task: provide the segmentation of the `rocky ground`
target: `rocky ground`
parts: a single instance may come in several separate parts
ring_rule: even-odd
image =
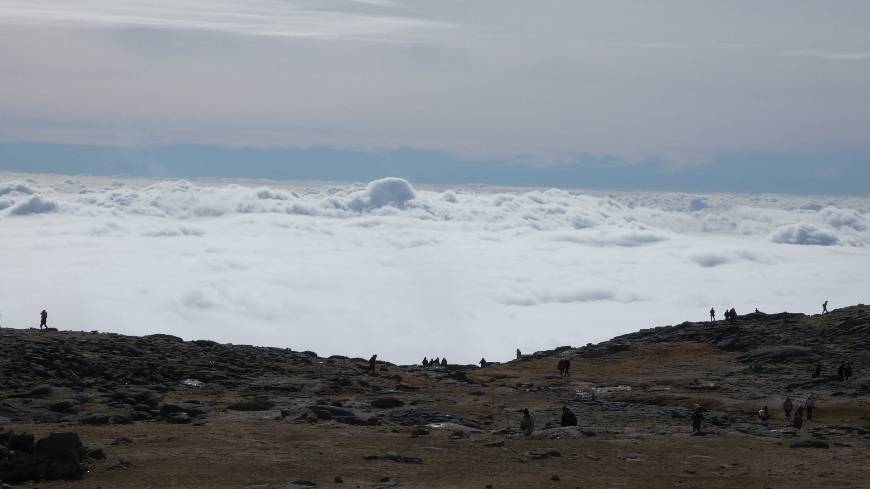
[[[645,330],[596,345],[560,348],[485,368],[455,365],[428,369],[382,363],[370,374],[365,360],[341,357],[319,358],[315,353],[197,341],[186,342],[168,335],[134,337],[97,333],[0,329],[0,480],[15,487],[124,488],[198,488],[403,487],[408,488],[609,487],[870,487],[870,351],[870,307],[861,305],[814,316],[795,314],[748,314],[735,323],[691,323]],[[3,441],[33,433],[33,457],[39,458],[40,440],[60,431],[78,433],[76,453],[84,471],[81,481],[17,481],[13,471],[22,451]],[[779,407],[786,394],[800,403],[811,392],[818,400],[816,416],[799,431],[789,427]],[[688,413],[697,403],[706,408],[702,434],[692,436]],[[534,413],[537,430],[528,438],[517,431],[523,407]],[[568,406],[579,418],[579,427],[558,427],[561,406]],[[850,360],[856,375],[845,383],[835,376],[838,364]],[[763,404],[771,407],[772,420],[764,427],[754,415]],[[559,377],[556,365],[560,358],[571,359],[571,377]],[[815,365],[822,365],[822,376],[811,377]]]

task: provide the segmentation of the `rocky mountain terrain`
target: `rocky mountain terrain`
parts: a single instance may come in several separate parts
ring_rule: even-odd
[[[462,364],[427,368],[379,363],[371,373],[366,360],[271,348],[189,341],[166,335],[131,337],[108,333],[0,329],[0,480],[15,487],[132,488],[457,487],[796,487],[868,487],[870,459],[870,306],[858,305],[818,315],[756,313],[740,316],[736,322],[690,323],[644,330],[595,345],[560,348],[481,368]],[[786,395],[800,405],[810,393],[818,400],[815,414],[798,431],[779,409]],[[80,470],[54,475],[71,480],[33,481],[53,478],[48,448],[63,440],[65,463],[74,460]],[[537,424],[528,437],[518,429],[523,408],[530,410]],[[693,435],[689,416],[697,404],[705,410],[702,431]],[[564,405],[577,415],[578,427],[560,427],[559,416]],[[844,361],[851,363],[855,375],[845,382],[836,373]],[[770,407],[771,421],[762,424],[756,413],[765,404]],[[571,360],[570,376],[559,376],[558,360]],[[21,471],[26,458],[37,469]]]

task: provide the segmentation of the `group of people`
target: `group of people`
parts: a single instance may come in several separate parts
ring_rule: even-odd
[[[850,377],[852,377],[853,372],[852,370],[852,366],[850,362],[846,362],[840,364],[838,368],[838,376],[842,382],[848,381]]]
[[[798,429],[802,428],[804,417],[808,420],[812,420],[816,405],[816,397],[811,393],[802,404],[798,405],[795,410],[795,405],[790,396],[787,396],[782,405],[782,408],[786,419],[791,421],[791,426]],[[763,409],[766,410],[767,406]]]
[[[534,431],[534,418],[527,407],[523,412],[522,418],[520,424],[520,431],[527,436],[530,436]],[[577,426],[578,422],[576,415],[566,406],[563,406],[561,410],[560,426],[564,427]]]
[[[737,316],[736,310],[732,307],[731,309],[726,309],[724,316],[726,321],[732,322],[736,322]],[[709,312],[710,316],[710,321],[715,323],[716,319],[716,312],[714,307],[711,307]]]
[[[424,357],[421,363],[424,368],[436,367],[440,366],[441,367],[447,367],[448,364],[446,358],[442,358],[436,357],[434,359],[430,360]],[[483,367],[486,362],[485,359],[481,359],[481,366]]]

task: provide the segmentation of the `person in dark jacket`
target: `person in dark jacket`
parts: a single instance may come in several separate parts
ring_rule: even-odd
[[[576,416],[567,406],[563,406],[562,411],[560,423],[562,427],[573,426],[577,426],[578,422]]]

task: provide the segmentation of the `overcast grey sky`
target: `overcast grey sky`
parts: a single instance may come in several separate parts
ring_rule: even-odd
[[[766,164],[764,155],[812,160],[810,173],[845,172],[835,154],[849,153],[851,165],[869,163],[870,141],[870,1],[735,1],[293,0],[0,0],[0,143],[29,141],[122,146],[147,146],[183,143],[226,146],[289,147],[326,146],[356,150],[414,148],[494,161],[503,158],[541,163],[571,162],[580,154],[634,162],[654,160],[677,166],[709,162],[722,154],[759,155],[757,164]]]

